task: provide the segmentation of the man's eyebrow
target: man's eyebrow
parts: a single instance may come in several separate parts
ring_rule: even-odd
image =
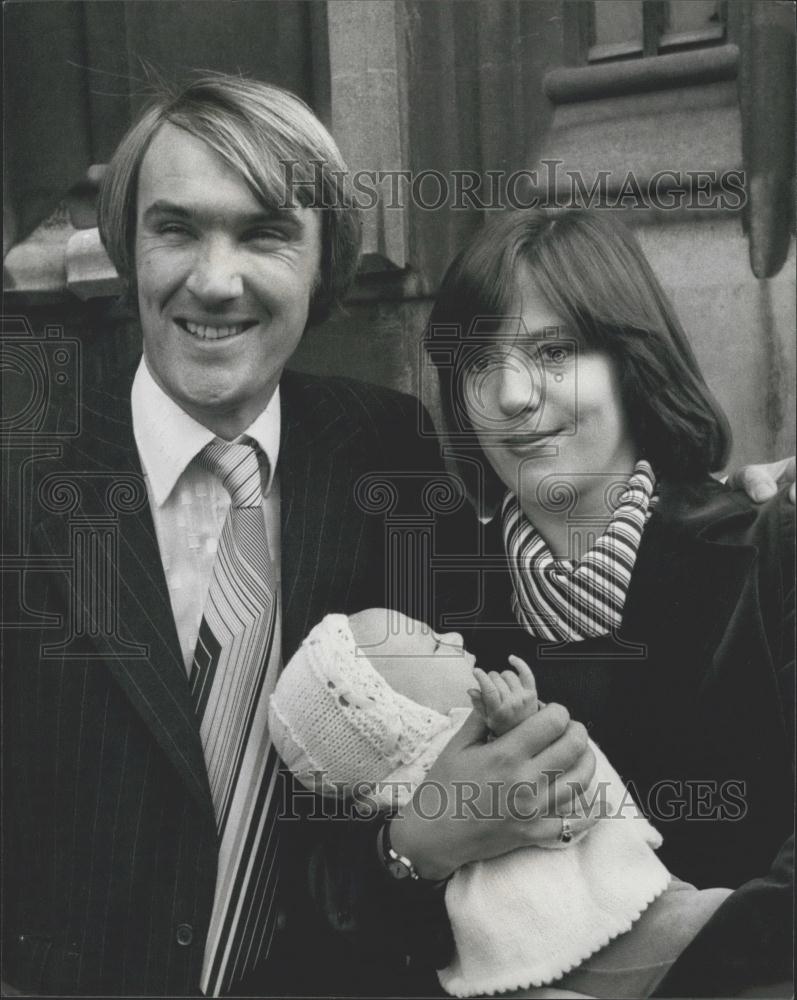
[[[303,223],[294,210],[288,208],[271,210],[265,209],[251,213],[244,213],[235,217],[236,224],[243,228],[257,225],[270,224],[280,224],[300,233],[303,228]],[[151,204],[144,211],[142,217],[145,224],[166,216],[187,219],[196,219],[200,221],[204,218],[210,218],[215,214],[204,209],[176,203],[160,199]]]
[[[166,215],[184,218],[189,218],[193,213],[186,207],[178,204],[163,200],[157,200],[146,208],[142,217],[145,222]]]

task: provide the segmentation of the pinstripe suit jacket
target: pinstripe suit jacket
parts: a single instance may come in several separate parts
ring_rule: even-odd
[[[7,575],[4,654],[4,980],[29,992],[180,995],[196,992],[214,890],[217,844],[206,771],[131,426],[129,378],[113,389],[85,395],[80,434],[62,453],[45,447],[12,470],[10,550],[24,556],[24,569]],[[283,438],[280,451],[284,654],[287,659],[314,623],[329,611],[348,612],[385,602],[385,534],[383,517],[365,512],[355,499],[354,484],[363,473],[386,470],[440,473],[438,448],[417,437],[417,402],[409,397],[355,382],[285,373],[281,385]],[[391,939],[402,918],[389,924],[377,915],[390,913],[373,862],[372,829],[341,841],[340,825],[299,823],[282,834],[286,925],[253,989],[275,993],[378,990],[371,973],[360,968],[361,988],[354,983],[357,935],[331,934],[367,923],[371,937],[366,948],[383,971],[385,988],[395,988],[391,963],[405,964]],[[329,885],[314,862],[312,880],[307,879],[307,858],[323,841],[343,867],[355,852],[361,858],[346,877],[347,903],[321,915],[310,904],[309,883]],[[352,915],[359,898],[365,899],[359,922]]]

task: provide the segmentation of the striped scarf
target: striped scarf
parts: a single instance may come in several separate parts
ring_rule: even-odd
[[[519,624],[533,636],[551,641],[578,641],[611,633],[620,627],[627,593],[643,530],[656,504],[654,472],[647,461],[639,460],[606,529],[578,563],[554,557],[543,539],[521,510],[515,493],[507,492],[501,510],[504,544],[513,585],[513,611]]]

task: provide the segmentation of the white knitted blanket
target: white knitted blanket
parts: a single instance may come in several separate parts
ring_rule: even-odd
[[[629,930],[649,904],[665,890],[671,877],[654,852],[662,843],[662,837],[638,811],[627,789],[600,749],[591,742],[597,763],[595,777],[585,801],[593,803],[601,818],[584,836],[557,850],[528,846],[494,859],[469,864],[455,871],[446,890],[446,904],[456,946],[454,961],[437,973],[442,987],[451,995],[468,997],[544,985],[558,979],[621,934]],[[424,779],[430,761],[420,760],[397,769],[385,782],[397,780],[415,785]],[[456,709],[447,743],[468,713]],[[434,751],[443,749],[439,736]]]

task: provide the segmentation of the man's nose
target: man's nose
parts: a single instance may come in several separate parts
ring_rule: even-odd
[[[503,417],[510,418],[525,412],[538,410],[541,404],[543,395],[542,374],[538,366],[529,356],[513,352],[503,359],[501,367],[495,375],[498,381],[497,392],[497,402]]]
[[[219,240],[207,240],[199,246],[186,282],[187,289],[198,299],[208,304],[218,303],[241,296],[243,292],[243,281],[235,252],[227,242]]]

